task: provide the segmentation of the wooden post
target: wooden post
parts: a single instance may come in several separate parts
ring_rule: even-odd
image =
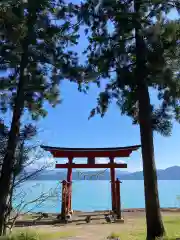
[[[71,211],[72,209],[72,168],[68,168],[67,175],[67,195],[68,193],[67,198],[67,212]],[[70,158],[69,156],[68,161],[69,159],[69,164],[72,164],[73,158]]]
[[[116,210],[116,196],[115,181],[115,168],[110,168],[111,180],[111,191],[112,205],[112,211],[115,212]],[[112,156],[110,159],[110,163],[114,163],[114,159]]]
[[[116,182],[116,209],[117,219],[121,219],[122,215],[121,217],[121,206],[120,191],[120,183],[121,183],[117,177]]]
[[[61,220],[65,220],[66,215],[67,201],[67,184],[66,180],[63,180],[62,183],[62,197],[61,212]]]

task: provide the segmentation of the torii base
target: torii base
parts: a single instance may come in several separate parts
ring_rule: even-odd
[[[117,219],[116,218],[115,223],[124,223],[124,219],[122,218],[121,219]]]

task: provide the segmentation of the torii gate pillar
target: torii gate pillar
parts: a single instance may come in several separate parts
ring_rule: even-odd
[[[122,221],[121,208],[121,204],[120,189],[120,183],[121,183],[123,182],[119,181],[118,177],[115,182],[116,188],[116,209],[117,219],[118,221]]]
[[[111,184],[111,193],[112,211],[115,212],[116,208],[116,193],[115,178],[115,168],[111,168],[110,170]],[[110,163],[114,164],[112,163],[114,163],[114,159],[112,156],[110,159]]]
[[[67,198],[68,198],[67,206],[67,210],[69,213],[72,209],[72,167],[69,167],[67,173],[67,188],[68,194]],[[69,157],[68,160],[69,160],[69,164],[72,164],[73,160],[73,157]]]

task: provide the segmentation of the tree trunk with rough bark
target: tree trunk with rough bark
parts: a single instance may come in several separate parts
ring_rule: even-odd
[[[146,212],[147,236],[147,240],[154,240],[158,237],[162,237],[165,233],[165,229],[164,228],[160,211],[160,206],[159,201],[157,181],[157,176],[155,164],[154,153],[153,134],[151,116],[151,109],[150,98],[147,84],[146,83],[146,55],[145,57],[146,49],[145,44],[142,33],[141,20],[140,12],[141,8],[142,0],[134,0],[134,5],[136,16],[135,38],[136,42],[136,78],[138,83],[137,86],[137,98],[139,105],[139,120],[141,140],[142,150],[143,169],[144,177],[145,202]]]
[[[13,113],[13,117],[9,134],[7,149],[3,162],[2,167],[0,181],[0,190],[1,188],[0,195],[0,235],[4,235],[4,225],[6,225],[5,218],[8,209],[7,202],[8,197],[11,189],[11,182],[13,174],[14,156],[17,143],[17,139],[19,134],[20,122],[20,120],[22,112],[24,105],[23,96],[24,98],[24,90],[23,92],[24,84],[24,78],[23,80],[25,67],[27,66],[27,53],[22,56],[20,75],[20,79],[19,81],[17,95],[14,109]]]
[[[151,118],[150,99],[148,90],[148,86],[139,87],[138,96],[139,94],[139,115],[140,129],[141,139],[142,151],[143,167],[144,179],[145,201],[146,212],[147,234],[147,240],[154,240],[158,237],[164,236],[165,232],[160,211],[160,207],[159,200],[157,182],[157,177],[155,164],[154,153],[153,137],[153,133],[151,125]]]
[[[25,77],[24,79],[25,74],[25,70],[28,64],[28,49],[29,45],[31,42],[31,36],[33,32],[34,25],[36,21],[36,10],[37,9],[33,8],[28,10],[32,11],[30,12],[27,21],[28,30],[27,35],[24,40],[22,46],[23,53],[22,54],[20,66],[19,82],[17,88],[17,93],[15,101],[12,120],[8,138],[7,149],[5,156],[3,160],[0,179],[0,190],[1,188],[0,195],[0,235],[4,235],[5,233],[4,228],[6,225],[6,221],[8,208],[7,203],[8,197],[11,190],[11,183],[13,175],[14,156],[17,144],[20,128],[20,120],[24,107],[24,95]]]

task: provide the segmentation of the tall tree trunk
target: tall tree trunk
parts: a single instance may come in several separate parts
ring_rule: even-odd
[[[20,123],[20,119],[22,114],[22,112],[24,105],[23,96],[24,98],[24,93],[23,89],[24,85],[24,71],[27,65],[27,52],[26,54],[24,53],[22,57],[20,75],[20,79],[19,81],[17,94],[14,108],[12,121],[8,139],[7,150],[3,161],[0,180],[0,190],[1,188],[0,195],[0,235],[3,235],[3,229],[5,224],[5,216],[7,213],[8,208],[7,205],[7,199],[10,192],[12,176],[13,172],[14,159],[14,155],[17,143],[17,139],[19,134]]]
[[[7,149],[3,162],[1,171],[0,182],[0,190],[1,188],[0,195],[0,235],[4,235],[4,227],[6,224],[5,220],[7,217],[7,213],[8,209],[7,202],[8,198],[11,188],[11,182],[13,175],[14,156],[17,144],[18,136],[19,136],[20,120],[23,111],[24,105],[24,95],[25,77],[24,79],[25,74],[24,73],[26,68],[28,64],[28,49],[29,45],[31,42],[31,36],[33,32],[34,25],[36,21],[36,7],[31,7],[33,8],[29,8],[29,15],[27,21],[28,32],[23,42],[22,49],[23,51],[21,59],[20,68],[20,74],[19,81],[17,89],[17,93],[15,101],[12,120],[8,138]],[[30,4],[28,0],[28,5]]]
[[[138,91],[139,99],[139,116],[140,128],[141,140],[142,150],[143,168],[144,178],[145,200],[146,213],[147,233],[147,240],[154,240],[158,237],[163,236],[165,232],[160,211],[159,197],[158,195],[157,178],[154,155],[153,136],[151,121],[150,96],[149,96],[148,87],[144,85],[144,87],[140,86]]]
[[[9,234],[10,233],[12,229],[12,227],[10,226],[8,226],[10,218],[11,218],[11,214],[13,209],[12,204],[14,203],[12,202],[14,190],[15,180],[16,178],[14,174],[13,174],[12,179],[9,195],[7,201],[7,208],[4,218],[3,234],[4,235],[8,234],[7,233],[7,229]]]
[[[145,43],[142,35],[141,20],[140,12],[141,4],[141,0],[134,0],[134,5],[136,16],[135,38],[136,40],[136,77],[138,82],[137,91],[137,97],[139,104],[139,120],[141,140],[142,150],[143,168],[144,178],[145,200],[146,213],[147,233],[147,240],[154,240],[158,237],[163,236],[165,232],[160,211],[160,206],[159,201],[157,181],[157,176],[155,164],[154,153],[153,134],[151,118],[151,109],[150,98],[147,84],[146,83],[146,59],[145,55],[146,51]]]

